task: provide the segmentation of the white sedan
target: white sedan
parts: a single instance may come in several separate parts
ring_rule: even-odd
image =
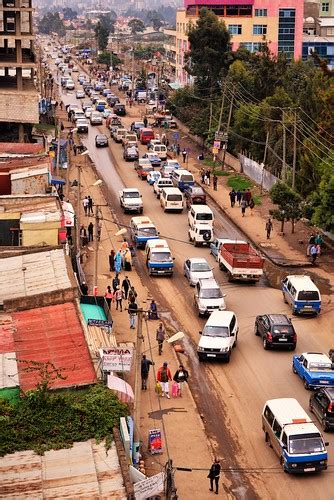
[[[188,281],[191,286],[195,286],[200,279],[205,279],[214,278],[212,269],[206,259],[202,258],[190,258],[184,261],[184,275]]]

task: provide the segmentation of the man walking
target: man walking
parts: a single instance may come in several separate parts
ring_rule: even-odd
[[[169,383],[172,379],[170,370],[168,367],[168,363],[164,362],[162,367],[159,370],[157,374],[157,378],[158,382],[160,382],[162,390],[162,396],[163,398],[165,394],[168,399],[170,399],[169,390]]]
[[[218,179],[218,178],[214,173],[213,180],[213,187],[214,191],[217,191]]]
[[[128,306],[129,319],[130,323],[130,327],[131,329],[135,329],[136,319],[137,312],[138,310],[138,306],[136,302],[130,302]]]
[[[114,295],[116,302],[116,309],[117,311],[119,307],[120,308],[120,312],[122,312],[122,307],[123,291],[121,289],[117,287],[117,288]]]
[[[122,288],[124,292],[124,297],[126,301],[128,299],[128,295],[129,291],[131,285],[128,276],[125,276],[125,277],[122,282]]]
[[[230,200],[230,204],[232,209],[233,208],[235,204],[236,194],[236,193],[234,189],[232,189],[229,194]]]
[[[116,274],[112,281],[112,285],[114,293],[115,293],[120,284],[120,282],[117,272]]]
[[[160,356],[162,353],[162,351],[163,343],[165,339],[166,332],[162,322],[160,322],[158,327],[156,331],[156,338],[158,345],[158,350]]]
[[[89,196],[87,197],[88,201],[88,216],[91,215],[93,215],[93,201],[91,197]]]
[[[216,457],[210,469],[208,477],[210,480],[210,491],[213,491],[213,486],[215,482],[215,494],[219,495],[218,494],[219,486],[219,482],[221,467],[218,459]]]
[[[265,229],[266,229],[267,240],[268,239],[270,239],[270,237],[273,227],[273,225],[270,217],[269,217],[266,223]]]
[[[153,366],[154,364],[155,363],[148,359],[147,359],[145,354],[142,355],[141,366],[141,374],[142,386],[142,390],[147,390],[147,383],[149,372],[150,367],[151,365]]]
[[[92,222],[89,223],[91,224],[89,224],[87,229],[88,231],[88,242],[93,241],[93,236],[94,226]]]
[[[187,156],[187,152],[186,149],[183,149],[182,154],[183,159],[183,163],[186,163]]]
[[[87,216],[88,210],[88,198],[86,195],[82,202],[84,210],[85,216]]]
[[[236,193],[236,197],[239,207],[240,207],[242,197],[242,193],[239,189]]]

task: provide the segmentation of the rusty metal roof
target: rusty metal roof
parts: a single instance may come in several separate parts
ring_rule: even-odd
[[[43,144],[35,143],[9,143],[3,142],[5,143],[0,143],[0,156],[4,156],[4,154],[19,155],[30,155],[35,154],[33,155],[44,153],[45,151]]]
[[[13,256],[12,257],[0,258],[0,301],[31,296],[44,293],[67,290],[72,288],[72,283],[67,268],[65,254],[63,249],[55,249],[42,252],[31,253]]]
[[[56,388],[90,384],[96,382],[96,376],[76,308],[74,303],[63,304],[33,309],[12,314],[13,320],[16,330],[14,337],[15,349],[18,365],[20,387],[25,391],[32,389],[36,386],[37,376],[35,372],[27,372],[23,369],[28,365],[19,362],[24,361],[52,362],[57,368],[65,368],[63,374],[67,380],[57,379],[52,387]]]
[[[0,474],[1,478],[0,491],[0,498],[32,498],[36,499],[43,498],[70,498],[111,499],[116,500],[127,499],[115,444],[113,443],[110,449],[106,451],[104,442],[97,444],[93,439],[85,442],[75,443],[72,448],[46,452],[44,456],[38,456],[33,451],[18,452],[0,458]]]
[[[44,156],[39,157],[22,157],[8,158],[4,159],[0,157],[0,171],[8,172],[16,169],[20,169],[28,167],[37,167],[46,165],[50,167],[51,165],[50,159]]]

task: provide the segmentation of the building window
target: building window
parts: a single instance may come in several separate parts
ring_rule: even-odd
[[[234,24],[230,25],[228,25],[228,30],[231,35],[241,35],[242,33],[242,25]]]
[[[266,44],[261,42],[241,42],[239,46],[246,49],[250,52],[259,52],[265,48]]]
[[[267,33],[267,25],[253,25],[253,34],[256,35],[266,35]]]
[[[267,17],[267,9],[255,9],[255,17]]]
[[[285,53],[288,58],[292,58],[294,54],[295,46],[295,20],[296,14],[295,9],[279,9],[279,15],[278,38],[278,52]]]
[[[324,13],[328,13],[329,11],[330,6],[329,2],[323,2],[321,5],[321,12]]]

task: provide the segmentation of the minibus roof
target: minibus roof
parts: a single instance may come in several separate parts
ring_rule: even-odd
[[[313,282],[309,276],[305,275],[289,275],[287,277],[296,288],[297,286],[299,290],[312,291],[318,291],[319,293],[319,290],[315,284]]]

